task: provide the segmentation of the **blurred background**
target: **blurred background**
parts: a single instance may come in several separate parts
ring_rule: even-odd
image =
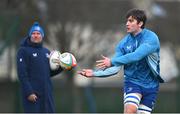
[[[146,27],[156,32],[160,38],[161,46],[161,73],[166,81],[166,83],[160,85],[160,90],[155,108],[153,112],[169,113],[171,112],[175,113],[180,112],[180,104],[179,100],[180,92],[180,78],[179,74],[180,64],[180,37],[179,39],[180,25],[180,0],[0,0],[0,112],[6,112],[15,113],[22,112],[21,96],[19,88],[19,84],[16,71],[16,55],[20,42],[28,33],[30,28],[34,21],[39,21],[45,32],[45,37],[44,46],[48,47],[51,50],[55,49],[61,52],[69,52],[73,53],[77,60],[78,66],[71,71],[67,71],[60,74],[52,79],[54,87],[54,94],[56,106],[56,112],[72,113],[110,113],[123,112],[123,94],[122,90],[123,84],[123,69],[117,75],[106,78],[94,78],[88,79],[81,76],[77,75],[76,71],[83,68],[95,68],[95,60],[101,59],[101,54],[110,57],[113,55],[115,46],[122,38],[126,34],[125,25],[125,16],[127,11],[132,8],[138,8],[143,9],[147,12],[148,19]]]

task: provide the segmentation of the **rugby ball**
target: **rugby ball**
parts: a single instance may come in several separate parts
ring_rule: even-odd
[[[73,54],[72,54],[68,52],[64,52],[66,53],[62,53],[60,56],[60,65],[63,69],[68,70],[70,70],[76,66],[77,66],[77,62],[76,59]]]
[[[59,61],[61,53],[59,51],[55,50],[51,51],[51,52],[49,56],[49,61],[51,71],[52,70],[57,70],[60,66],[60,64],[56,61]]]

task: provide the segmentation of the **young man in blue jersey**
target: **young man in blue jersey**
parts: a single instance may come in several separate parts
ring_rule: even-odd
[[[127,34],[118,44],[116,48],[114,56],[110,58],[103,56],[101,60],[96,61],[98,65],[96,65],[99,70],[87,69],[83,69],[77,73],[87,77],[104,77],[111,76],[115,74],[120,70],[121,66],[124,66],[124,113],[142,113],[149,114],[151,113],[155,103],[159,89],[159,83],[164,82],[160,75],[160,65],[159,67],[160,58],[159,54],[160,50],[160,43],[157,35],[152,31],[145,28],[146,18],[145,12],[142,10],[136,9],[132,9],[127,12],[126,18],[127,20],[126,24]]]
[[[55,75],[61,72],[63,68],[59,67],[59,69],[51,71],[49,63],[49,55],[50,51],[47,48],[43,47],[44,32],[41,26],[36,22],[35,22],[31,28],[27,37],[26,37],[22,40],[21,45],[17,53],[17,71],[21,89],[23,106],[25,114],[26,113],[51,113],[55,112],[54,100],[52,90],[52,83],[50,78]],[[55,63],[60,61],[55,59]]]

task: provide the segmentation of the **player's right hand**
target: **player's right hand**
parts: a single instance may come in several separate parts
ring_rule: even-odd
[[[34,93],[28,96],[28,100],[32,102],[36,102],[37,101],[37,97]]]
[[[59,64],[60,66],[60,59],[52,59],[52,62],[55,63]]]
[[[84,69],[80,71],[77,71],[77,73],[83,76],[88,77],[93,77],[93,70],[91,69]]]

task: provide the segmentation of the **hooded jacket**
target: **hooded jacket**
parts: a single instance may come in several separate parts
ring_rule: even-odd
[[[63,70],[60,68],[55,71],[51,71],[50,68],[49,64],[49,60],[48,56],[50,52],[48,49],[43,47],[42,44],[43,43],[38,44],[34,43],[31,42],[29,37],[26,38],[22,40],[20,49],[18,50],[17,57],[17,70],[18,76],[20,83],[22,94],[24,110],[26,112],[54,112],[55,110],[53,97],[52,92],[52,83],[50,79],[53,76],[61,72]],[[27,99],[29,95],[33,94],[34,93],[36,94],[38,98],[36,102],[34,103],[33,103]]]

